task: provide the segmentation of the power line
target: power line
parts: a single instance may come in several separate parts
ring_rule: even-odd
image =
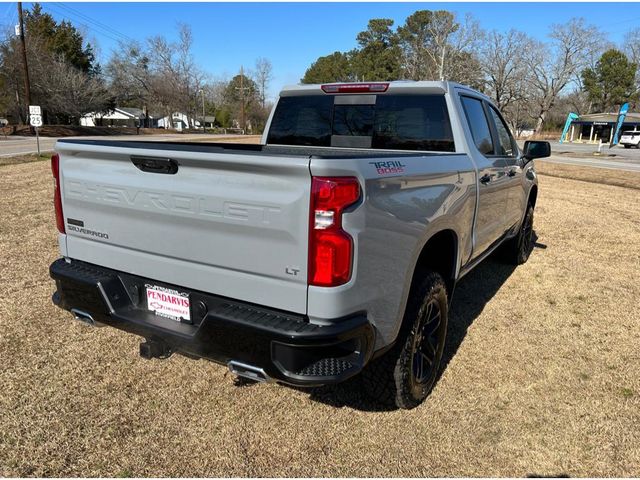
[[[635,17],[637,18],[633,18],[611,23],[599,24],[600,27],[606,27],[618,25],[625,23],[632,22],[640,20],[640,17]]]
[[[8,6],[3,17],[9,17],[10,13],[10,11],[12,11],[13,4],[11,3],[7,3]]]
[[[81,12],[67,5],[60,3],[55,3],[55,5],[60,7],[81,18],[91,23],[97,27],[105,31],[110,32],[121,37],[126,40],[133,41],[136,40],[110,26],[107,25]]]
[[[57,6],[53,6],[52,4],[43,3],[41,5],[44,10],[50,13],[55,14],[61,17],[65,20],[69,21],[75,25],[79,25],[83,27],[97,35],[107,38],[115,42],[120,42],[123,40],[120,38],[115,36],[109,32],[102,30],[95,26],[89,24],[85,22],[80,19],[73,16],[68,13],[58,10]]]
[[[44,10],[50,13],[56,14],[63,17],[64,19],[72,21],[74,23],[82,26],[98,35],[108,38],[113,41],[117,43],[121,42],[124,39],[116,37],[108,32],[99,29],[95,26],[91,26],[81,20],[74,18],[69,14],[60,11],[55,8],[51,8],[54,6],[48,3],[44,3],[40,5]]]
[[[8,9],[6,15],[9,19],[9,25],[10,27],[14,27],[16,23],[17,19],[17,13],[14,7],[14,4],[10,3],[8,5]]]

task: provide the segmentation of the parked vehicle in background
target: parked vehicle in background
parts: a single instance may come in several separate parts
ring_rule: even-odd
[[[640,130],[635,129],[633,130],[624,132],[621,137],[619,143],[626,148],[632,148],[630,147],[640,148]]]
[[[312,386],[341,382],[362,372],[367,390],[375,399],[404,408],[416,407],[435,385],[445,342],[450,304],[457,281],[501,245],[513,264],[526,263],[533,246],[533,220],[538,190],[533,159],[550,155],[549,142],[527,142],[521,152],[501,114],[487,97],[462,85],[445,82],[388,82],[294,86],[283,90],[269,120],[262,145],[196,144],[172,142],[60,140],[52,161],[61,258],[51,265],[50,272],[57,284],[53,302],[87,324],[106,324],[145,337],[139,352],[146,358],[166,358],[174,352],[227,364],[232,373],[255,380]]]

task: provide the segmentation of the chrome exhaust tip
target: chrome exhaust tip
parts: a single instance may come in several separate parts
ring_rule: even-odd
[[[229,361],[227,365],[231,373],[232,373],[240,377],[259,382],[271,382],[275,380],[268,376],[262,368],[260,368],[235,361]]]
[[[74,315],[74,319],[85,325],[92,327],[100,327],[105,325],[95,321],[92,316],[88,313],[78,309],[71,309],[70,312]]]

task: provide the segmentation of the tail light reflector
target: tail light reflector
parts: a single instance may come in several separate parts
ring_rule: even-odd
[[[54,203],[56,219],[57,228],[60,233],[65,233],[64,217],[63,216],[60,185],[59,164],[59,154],[53,154],[51,158],[51,167],[54,180]]]
[[[355,203],[360,197],[360,186],[356,177],[314,177],[312,180],[310,218],[309,261],[308,283],[315,286],[332,287],[344,284],[350,280],[353,252],[353,239],[342,229],[342,213],[345,208]]]

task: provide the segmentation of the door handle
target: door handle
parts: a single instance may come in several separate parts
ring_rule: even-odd
[[[491,180],[491,176],[490,174],[486,174],[479,178],[480,183],[485,184],[489,183]]]
[[[511,168],[513,169],[508,170],[507,174],[510,178],[511,177],[515,176],[517,172],[515,168]]]
[[[131,156],[132,163],[141,171],[150,173],[169,174],[175,174],[178,170],[178,163],[172,159],[137,156]]]

